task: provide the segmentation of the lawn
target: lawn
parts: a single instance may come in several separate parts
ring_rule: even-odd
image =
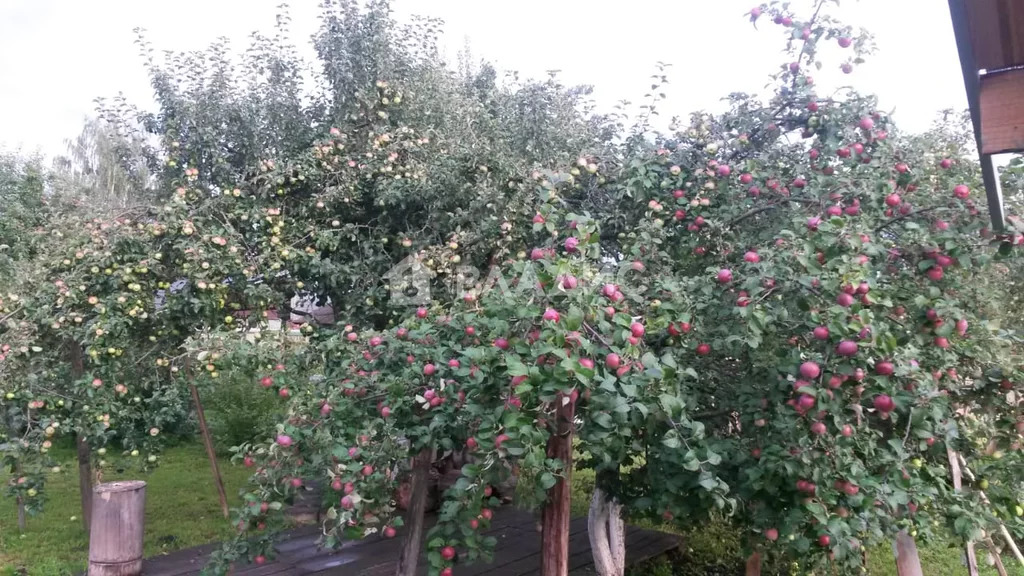
[[[147,482],[145,552],[146,556],[207,543],[221,538],[230,532],[230,526],[222,516],[203,447],[197,443],[170,448],[161,459],[161,465],[151,474],[107,474],[103,480],[142,479]],[[57,576],[77,573],[85,569],[88,553],[86,536],[81,522],[77,467],[72,449],[61,448],[53,451],[64,472],[51,477],[47,490],[49,499],[43,514],[29,518],[26,533],[19,535],[14,501],[0,496],[0,575]],[[222,460],[221,468],[229,498],[234,500],[249,474],[247,470]],[[6,483],[8,477],[0,470],[0,483]]]
[[[168,449],[156,471],[142,477],[147,483],[145,554],[149,556],[218,540],[228,534],[231,528],[221,515],[202,447],[196,443]],[[0,576],[63,576],[84,570],[87,557],[87,541],[79,519],[80,509],[77,492],[77,470],[72,449],[56,449],[55,454],[65,472],[53,477],[48,488],[49,500],[44,515],[29,518],[27,533],[19,536],[15,504],[10,499],[0,499]],[[735,574],[741,565],[739,541],[734,531],[723,523],[712,523],[698,532],[683,533],[685,545],[676,553],[632,569],[631,576],[697,576]],[[934,545],[920,550],[925,572],[930,576],[965,575],[958,548]],[[574,473],[573,514],[586,515],[594,476],[586,470]],[[890,549],[878,549],[869,554],[868,574],[882,576],[897,576]],[[222,460],[221,467],[229,497],[235,498],[248,475],[246,470]],[[1003,559],[1013,576],[1024,576],[1024,571],[1008,556]],[[111,475],[104,478],[110,480],[140,477],[134,474]],[[982,575],[993,576],[996,571],[985,566]],[[0,472],[0,483],[8,479]],[[652,527],[665,530],[664,525]]]

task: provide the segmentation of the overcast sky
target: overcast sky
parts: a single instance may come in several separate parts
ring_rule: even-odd
[[[755,3],[751,0],[551,0],[393,0],[398,18],[420,13],[446,20],[445,50],[452,56],[468,44],[475,56],[493,61],[503,70],[516,70],[535,78],[557,68],[565,82],[594,84],[599,104],[607,108],[621,99],[641,100],[656,61],[670,62],[671,87],[665,113],[684,115],[699,109],[716,108],[719,98],[732,91],[758,92],[781,61],[782,35],[767,19],[755,31],[743,16]],[[151,108],[150,88],[133,42],[132,28],[144,27],[155,49],[199,50],[220,35],[230,38],[237,49],[245,48],[250,31],[271,29],[279,0],[0,0],[0,149],[39,150],[48,155],[63,152],[65,139],[75,136],[94,107],[93,98],[124,93],[134,102]],[[878,93],[884,110],[893,110],[899,125],[908,130],[926,129],[940,109],[967,107],[946,0],[842,0],[841,19],[874,32],[880,52],[851,76],[823,72],[815,75],[820,87],[854,81],[862,91]],[[293,36],[302,47],[316,26],[317,0],[292,0]]]

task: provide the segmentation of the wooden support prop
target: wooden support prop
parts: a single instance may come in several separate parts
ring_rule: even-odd
[[[895,540],[895,546],[897,573],[900,576],[923,576],[923,572],[915,540],[904,530],[898,533]]]
[[[94,488],[92,527],[90,536],[88,576],[138,576],[142,574],[145,497],[146,482],[141,481],[126,481],[100,484]]]
[[[1000,521],[1000,531],[1007,545],[1016,559],[1024,566],[1024,555],[1022,555],[1013,538],[1008,531],[1004,523]],[[974,482],[974,476],[967,465],[966,461],[962,454],[957,453],[957,458],[963,470],[968,476]],[[982,501],[988,505],[989,501],[986,494],[983,490],[979,490]],[[997,560],[997,570],[1002,566],[1001,559]],[[989,538],[989,544],[992,551],[996,550]]]
[[[962,490],[962,475],[957,452],[952,449],[952,447],[947,446],[947,456],[950,466],[954,489],[958,492]],[[967,542],[966,547],[966,559],[969,576],[979,576],[976,556],[973,542]]]
[[[570,522],[572,454],[572,435],[575,404],[561,394],[555,399],[553,432],[548,441],[547,448],[547,458],[560,460],[563,464],[562,474],[548,493],[547,501],[542,512],[541,576],[568,576]]]
[[[434,458],[434,450],[430,448],[423,448],[414,458],[412,462],[412,473],[409,500],[405,519],[406,533],[396,571],[396,576],[413,576],[417,574],[418,562],[422,548],[424,533],[425,514],[430,480],[430,473]]]
[[[207,424],[203,407],[198,390],[194,382],[194,378],[189,361],[186,357],[185,365],[190,391],[196,412],[202,439],[206,451],[222,511],[224,518],[229,518],[229,511],[224,484],[219,468],[211,436]]]
[[[745,576],[761,576],[761,556],[759,552],[755,551],[749,556],[745,566]]]
[[[994,562],[994,566],[996,569],[999,576],[1009,576],[1001,560],[998,549],[995,547],[994,543],[990,537],[986,537],[986,545],[990,554],[992,555]]]

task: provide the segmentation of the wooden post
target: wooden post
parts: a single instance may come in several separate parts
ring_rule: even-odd
[[[895,546],[897,574],[900,576],[923,576],[922,568],[916,544],[913,538],[904,530],[898,533],[895,540]]]
[[[424,532],[424,521],[427,497],[430,480],[430,471],[434,458],[434,450],[430,448],[423,448],[414,458],[412,464],[412,473],[409,500],[405,518],[407,533],[405,537],[396,570],[396,576],[415,576],[417,572],[418,562],[422,547]]]
[[[223,515],[227,519],[230,514],[223,480],[219,468],[211,436],[205,419],[205,415],[198,390],[194,382],[194,378],[188,358],[185,359],[185,368],[191,394],[195,408],[202,438],[205,447]]]
[[[745,576],[761,576],[761,556],[759,552],[755,551],[749,556],[745,566]]]
[[[959,492],[962,488],[962,476],[957,453],[953,448],[947,445],[947,456],[950,466],[953,483],[955,491]],[[979,575],[975,550],[973,542],[968,541],[965,548],[968,572],[969,576],[977,576]]]
[[[138,576],[142,575],[145,496],[146,483],[142,481],[125,481],[100,484],[95,487],[93,502],[94,509],[92,515],[93,522],[90,536],[88,576]]]
[[[572,435],[575,404],[568,397],[560,394],[556,399],[552,435],[548,438],[547,457],[560,460],[563,464],[563,472],[554,485],[548,492],[547,500],[542,512],[541,576],[567,576],[568,572],[570,520],[572,456]]]

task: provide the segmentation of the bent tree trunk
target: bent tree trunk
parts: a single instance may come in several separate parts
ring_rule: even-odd
[[[547,457],[560,460],[564,467],[561,475],[549,491],[547,501],[542,513],[541,576],[567,576],[568,572],[571,490],[572,454],[572,424],[575,408],[573,402],[562,402],[569,399],[560,395],[556,398],[555,421],[552,426],[552,435],[548,438]]]
[[[410,494],[405,521],[407,532],[402,548],[396,571],[396,576],[416,576],[418,561],[422,547],[424,531],[424,520],[430,477],[430,471],[434,457],[434,452],[432,448],[424,448],[413,458]]]
[[[623,576],[625,571],[625,533],[621,504],[611,499],[599,488],[595,488],[588,516],[588,533],[596,571],[599,576]]]

